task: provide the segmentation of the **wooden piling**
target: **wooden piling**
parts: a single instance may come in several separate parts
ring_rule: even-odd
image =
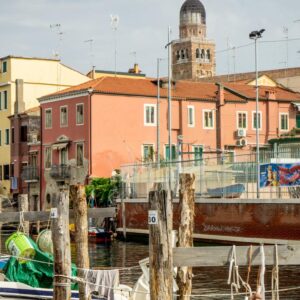
[[[178,241],[177,246],[187,248],[193,247],[194,214],[195,194],[195,189],[194,185],[195,179],[195,174],[180,174],[180,183],[179,200],[180,222],[179,230],[178,235]],[[192,291],[192,267],[184,266],[178,268],[176,281],[179,289],[179,295],[178,300],[185,300],[189,299]]]
[[[90,267],[88,248],[88,232],[87,209],[87,203],[86,198],[85,189],[83,185],[71,185],[70,188],[70,199],[73,203],[74,216],[75,232],[76,254],[76,262],[78,269],[78,277],[84,278],[84,271],[81,269],[89,269]],[[79,284],[79,300],[88,300],[92,298],[87,294],[87,290],[85,284]]]
[[[22,194],[18,195],[18,208],[20,212],[25,213],[23,212],[28,212],[29,208],[28,195],[26,194]],[[24,218],[20,218],[20,222],[23,227],[24,231],[25,234],[29,235],[29,223],[28,221],[24,221]]]
[[[172,243],[172,227],[173,223],[172,208],[172,201],[171,197],[167,197],[167,192],[163,190],[161,184],[155,184],[154,191],[149,192],[149,210],[154,212],[152,216],[149,220],[149,264],[150,286],[150,296],[151,300],[173,300],[173,266]]]
[[[67,192],[60,192],[58,197],[54,194],[53,199],[52,207],[57,209],[57,216],[52,218],[52,237],[54,252],[54,280],[53,284],[54,288],[54,300],[70,300],[71,296],[71,282],[69,278],[71,277],[71,262],[70,245],[69,222],[69,196]]]

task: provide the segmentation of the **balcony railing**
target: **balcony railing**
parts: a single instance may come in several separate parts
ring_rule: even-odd
[[[35,182],[39,180],[39,172],[37,167],[29,166],[27,166],[23,168],[22,172],[21,177],[23,181],[27,182],[32,181],[30,182]]]
[[[62,165],[52,165],[50,172],[50,176],[57,181],[64,181],[68,179],[70,179],[71,174],[71,170],[70,166],[65,164],[60,164]]]

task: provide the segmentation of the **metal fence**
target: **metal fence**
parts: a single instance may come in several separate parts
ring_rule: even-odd
[[[178,197],[179,193],[179,173],[191,173],[195,174],[195,189],[196,197],[205,198],[230,198],[253,199],[257,198],[257,172],[256,153],[252,152],[244,155],[238,155],[234,157],[226,153],[197,160],[174,161],[170,162],[164,161],[160,163],[152,163],[125,165],[121,166],[121,175],[123,184],[121,196],[129,198],[147,198],[150,190],[153,189],[155,183],[162,183],[167,190],[170,185],[173,197]],[[259,197],[263,199],[281,199],[300,198],[300,187],[293,187],[268,186],[264,188],[259,188]],[[300,148],[297,152],[283,151],[260,151],[260,164],[273,163],[300,163]]]

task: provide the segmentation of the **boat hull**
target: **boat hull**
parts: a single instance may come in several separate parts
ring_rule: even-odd
[[[246,199],[197,199],[195,205],[195,225],[194,230],[195,238],[199,240],[229,242],[235,241],[244,243],[256,241],[259,243],[266,241],[272,243],[276,241],[279,243],[285,243],[291,241],[300,241],[300,199],[283,200],[273,199]],[[125,224],[123,224],[122,210],[122,206],[119,204],[118,215],[118,233],[122,233],[125,227],[127,236],[131,234],[147,234],[148,224],[148,205],[147,200],[135,200],[131,199],[124,202],[125,212]],[[174,201],[173,206],[174,215],[173,213],[174,229],[178,229],[180,218],[178,201]]]

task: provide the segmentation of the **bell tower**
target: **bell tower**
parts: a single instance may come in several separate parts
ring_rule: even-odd
[[[172,51],[173,79],[178,80],[182,79],[189,80],[195,80],[206,77],[211,77],[215,75],[215,43],[207,39],[206,34],[206,12],[202,3],[198,0],[186,0],[183,4],[180,11],[180,27],[179,25],[180,39],[172,42]]]

